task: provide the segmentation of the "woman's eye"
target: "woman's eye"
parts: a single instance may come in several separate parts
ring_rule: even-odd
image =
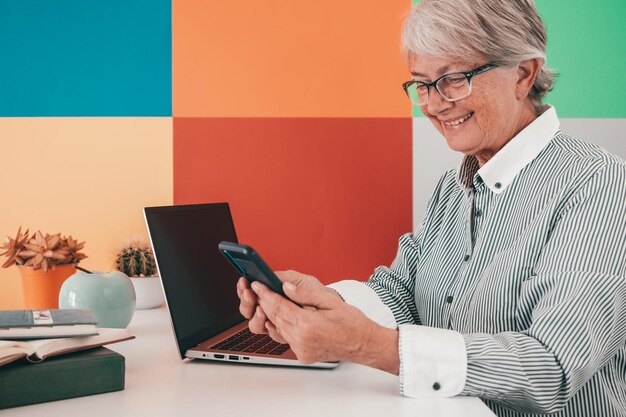
[[[452,85],[457,85],[462,84],[466,82],[466,77],[464,76],[458,76],[454,75],[456,76],[450,76],[443,79],[444,81],[445,82]]]

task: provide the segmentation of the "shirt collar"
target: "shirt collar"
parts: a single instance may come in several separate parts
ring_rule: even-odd
[[[457,179],[459,183],[469,188],[473,182],[474,173],[478,174],[490,190],[496,194],[500,194],[507,188],[522,169],[535,159],[557,133],[560,127],[556,111],[553,106],[546,106],[546,110],[512,139],[485,164],[479,170],[476,158],[472,156],[465,156],[457,172]]]

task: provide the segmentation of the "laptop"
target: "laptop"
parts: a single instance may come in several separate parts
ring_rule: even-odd
[[[236,292],[236,285],[239,275],[227,262],[217,248],[220,241],[237,242],[235,228],[228,203],[209,204],[183,205],[144,208],[144,215],[163,289],[180,357],[186,358],[243,363],[322,368],[335,368],[339,362],[321,362],[310,364],[301,364],[288,345],[275,342],[267,335],[254,335],[248,329],[248,321],[239,313],[239,299]]]

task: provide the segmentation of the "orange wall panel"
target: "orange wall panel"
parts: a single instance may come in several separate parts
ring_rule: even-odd
[[[226,201],[230,203],[239,240],[256,247],[275,270],[294,269],[315,275],[326,283],[349,278],[366,280],[377,265],[390,263],[395,255],[399,236],[411,231],[411,181],[412,159],[411,119],[348,119],[174,118],[174,203],[182,204]]]
[[[409,0],[344,0],[294,1],[270,0],[261,2],[249,0],[226,1],[185,0],[173,2],[173,115],[179,117],[411,117],[411,107],[401,88],[401,83],[410,77],[400,51],[400,30],[404,17],[411,7]]]

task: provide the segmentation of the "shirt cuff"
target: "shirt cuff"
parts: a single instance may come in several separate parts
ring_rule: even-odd
[[[401,325],[399,332],[400,378],[400,390],[403,395],[416,398],[430,398],[451,397],[460,394],[464,387],[467,374],[467,356],[464,338],[461,333],[451,330],[415,325]]]
[[[345,302],[359,309],[370,319],[374,321],[381,326],[393,329],[397,327],[396,321],[390,308],[381,301],[375,291],[362,282],[353,280],[344,280],[328,285],[328,287],[333,289],[343,298]]]

